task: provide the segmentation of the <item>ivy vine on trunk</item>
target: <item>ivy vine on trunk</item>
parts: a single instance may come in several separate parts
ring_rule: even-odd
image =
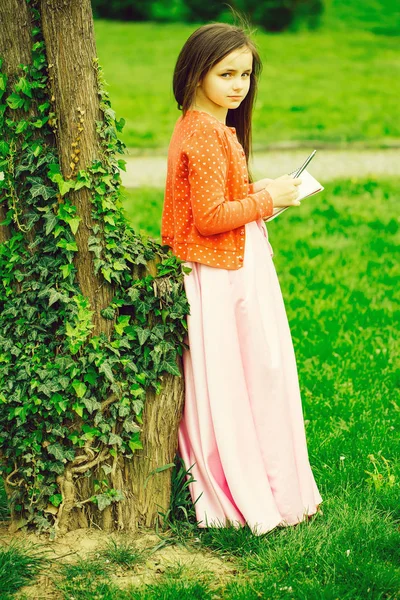
[[[173,462],[177,446],[177,433],[183,407],[182,353],[185,347],[189,307],[182,282],[187,269],[167,248],[135,233],[123,213],[120,171],[126,162],[116,156],[123,154],[125,145],[117,138],[125,120],[115,118],[96,53],[90,0],[1,0],[0,13],[0,470],[9,500],[12,532],[23,526],[49,533],[52,538],[79,527],[98,526],[109,531],[116,529],[136,530],[139,526],[154,527],[169,506]]]

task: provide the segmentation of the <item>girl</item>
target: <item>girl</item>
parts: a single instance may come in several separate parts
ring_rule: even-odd
[[[273,253],[263,219],[273,214],[274,207],[297,205],[299,179],[286,176],[249,183],[248,161],[251,142],[251,118],[261,64],[257,50],[242,27],[215,23],[200,27],[187,40],[177,60],[173,80],[174,95],[182,114],[177,120],[169,146],[167,176],[162,221],[162,240],[192,270],[183,279],[190,307],[187,340],[190,349],[184,351],[185,408],[178,432],[179,450],[187,470],[191,467],[194,480],[189,486],[200,527],[248,524],[255,534],[265,533],[278,526],[295,525],[316,512],[322,500],[309,463],[296,363],[288,321],[272,257]]]

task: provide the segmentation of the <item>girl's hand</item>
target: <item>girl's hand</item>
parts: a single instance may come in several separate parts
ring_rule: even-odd
[[[286,174],[274,180],[265,186],[272,198],[274,207],[298,206],[301,202],[297,200],[299,194],[298,187],[303,181],[299,178],[293,178],[290,175]]]
[[[253,183],[253,185],[254,193],[258,192],[266,188],[266,186],[274,180],[269,178],[265,178]]]

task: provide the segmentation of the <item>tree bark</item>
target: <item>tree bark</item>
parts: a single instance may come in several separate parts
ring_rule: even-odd
[[[4,60],[3,69],[8,77],[8,87],[15,82],[22,73],[19,65],[22,64],[26,65],[31,63],[31,36],[30,32],[31,20],[28,7],[26,3],[19,0],[5,0],[0,3],[0,55]],[[27,116],[22,109],[13,110],[7,109],[4,117],[17,120]],[[0,244],[11,238],[11,228],[3,224],[0,228]],[[2,222],[6,219],[7,207],[4,201],[0,197],[0,221]],[[27,236],[30,242],[32,241],[34,232],[30,231]],[[35,106],[32,106],[31,115],[34,111]]]
[[[142,528],[152,528],[163,522],[158,512],[166,513],[170,506],[172,468],[150,475],[152,471],[164,465],[173,463],[177,447],[177,424],[181,418],[184,401],[184,393],[181,380],[175,377],[168,376],[158,397],[153,391],[147,394],[143,418],[143,450],[137,450],[131,460],[122,458],[106,460],[101,464],[109,464],[113,469],[109,476],[110,482],[114,488],[124,490],[125,500],[108,507],[101,512],[91,503],[86,503],[80,507],[79,502],[83,502],[93,494],[93,479],[101,480],[105,477],[100,465],[94,470],[90,478],[81,477],[75,481],[75,502],[78,506],[72,509],[67,520],[60,525],[60,533],[82,527],[95,525],[106,531],[121,530],[135,532]]]
[[[91,5],[89,0],[40,0],[40,9],[48,63],[49,77],[54,109],[57,116],[56,139],[61,169],[64,179],[74,178],[78,168],[85,169],[102,154],[96,128],[96,121],[101,121],[103,116],[100,109],[96,72],[96,62],[97,58]],[[75,237],[79,251],[74,262],[78,275],[78,280],[83,294],[89,298],[91,307],[94,312],[94,327],[91,334],[97,336],[102,331],[110,337],[115,322],[103,318],[99,312],[109,305],[114,295],[113,288],[101,275],[94,275],[93,255],[88,248],[88,242],[94,222],[91,216],[92,206],[90,197],[91,191],[85,187],[76,192],[71,191],[68,196],[77,209],[77,213],[81,221]],[[72,155],[78,156],[78,163],[71,162]]]

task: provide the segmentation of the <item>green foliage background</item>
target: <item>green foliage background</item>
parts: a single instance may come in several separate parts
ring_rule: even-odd
[[[291,141],[299,143],[344,144],[351,142],[364,143],[374,147],[387,146],[400,138],[400,122],[398,118],[398,99],[400,95],[400,78],[396,77],[400,64],[397,39],[392,36],[378,36],[370,32],[355,30],[345,31],[326,30],[309,33],[304,32],[269,35],[259,31],[253,36],[259,48],[264,65],[253,118],[254,150],[261,149],[275,143]],[[183,44],[196,27],[184,24],[130,23],[95,21],[96,38],[100,60],[117,115],[122,115],[126,122],[121,138],[130,148],[157,150],[166,153],[173,126],[180,113],[172,93],[172,78],[176,59]]]
[[[272,31],[280,31],[292,27],[299,21],[304,25],[314,28],[318,25],[320,16],[324,6],[323,0],[264,0],[260,3],[256,0],[230,0],[229,4],[220,0],[205,2],[201,0],[142,0],[138,2],[134,0],[92,0],[92,7],[95,18],[113,19],[124,21],[194,22],[224,21],[233,22],[231,7],[251,19],[252,23],[261,25],[264,29]]]

